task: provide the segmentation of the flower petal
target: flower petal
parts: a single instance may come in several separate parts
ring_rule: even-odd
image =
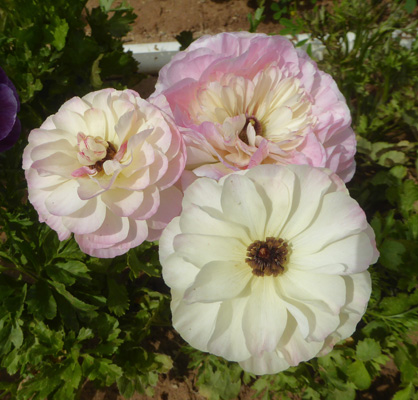
[[[204,265],[197,275],[194,282],[186,291],[184,295],[184,300],[188,303],[202,302],[202,303],[222,301],[235,297],[240,296],[253,276],[250,267],[243,262],[235,261],[213,261]]]
[[[229,176],[225,179],[221,199],[222,209],[225,215],[227,215],[229,220],[245,225],[249,230],[252,241],[261,238],[265,238],[266,214],[266,207],[253,182],[248,178],[244,176],[234,174]]]
[[[270,352],[274,351],[286,327],[287,321],[287,310],[280,298],[276,293],[273,280],[275,278],[267,277],[261,278],[257,277],[252,281],[251,293],[244,311],[243,320],[243,330],[245,337],[247,347],[252,355],[259,357],[265,352]]]

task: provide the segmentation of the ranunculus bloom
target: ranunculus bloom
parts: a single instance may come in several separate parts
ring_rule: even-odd
[[[161,70],[152,101],[169,109],[185,137],[188,155],[187,168],[199,176],[208,176],[216,179],[233,171],[251,168],[260,164],[306,164],[319,167],[326,167],[335,172],[346,182],[353,176],[355,168],[354,158],[356,143],[354,132],[350,127],[351,119],[345,100],[331,76],[318,69],[316,65],[303,50],[294,48],[291,42],[283,37],[241,32],[237,33],[223,33],[213,36],[205,36],[192,43],[186,51],[178,54]]]
[[[58,233],[60,240],[67,239],[73,231],[81,249],[89,255],[107,258],[122,254],[146,240],[155,240],[169,221],[180,212],[182,193],[173,186],[183,171],[185,162],[185,149],[181,136],[171,119],[157,108],[139,97],[137,93],[129,90],[121,91],[105,89],[87,95],[82,98],[76,97],[66,102],[55,115],[50,116],[39,129],[33,130],[29,136],[29,143],[24,152],[23,162],[29,189],[29,199],[39,213],[40,220],[45,222]]]
[[[209,178],[199,178],[185,190],[182,213],[168,224],[160,239],[160,260],[162,264],[164,280],[171,289],[173,325],[185,340],[196,348],[240,363],[243,369],[256,374],[275,373],[330,351],[336,342],[351,335],[366,309],[371,290],[370,274],[365,270],[378,259],[374,235],[361,208],[349,195],[342,181],[328,170],[296,165],[283,166],[264,165],[231,174],[216,181]]]
[[[19,119],[17,117],[20,107],[19,99],[15,88],[11,81],[8,78],[5,72],[0,67],[0,152],[7,150],[15,144],[19,137],[21,126]]]

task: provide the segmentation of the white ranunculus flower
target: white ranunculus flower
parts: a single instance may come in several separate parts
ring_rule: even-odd
[[[361,208],[349,195],[342,181],[328,170],[318,169],[308,166],[291,166],[263,165],[246,171],[241,171],[224,177],[218,182],[208,178],[199,178],[186,190],[181,215],[172,220],[163,233],[160,242],[160,258],[163,268],[163,276],[172,293],[173,325],[186,341],[197,348],[239,363],[245,370],[257,374],[276,373],[331,350],[334,343],[351,335],[366,309],[371,290],[371,282],[367,267],[377,261],[378,256],[373,233]]]

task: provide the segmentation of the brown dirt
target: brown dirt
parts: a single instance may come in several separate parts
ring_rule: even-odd
[[[248,30],[250,26],[247,17],[248,13],[253,13],[257,6],[256,0],[138,0],[128,0],[127,2],[134,8],[137,18],[132,30],[126,38],[129,43],[142,43],[176,41],[175,36],[184,31],[189,30],[193,32],[195,39],[205,34],[213,34],[222,32]],[[278,31],[278,25],[269,20],[261,22],[257,32],[273,33]],[[98,6],[99,0],[88,0],[87,7]]]

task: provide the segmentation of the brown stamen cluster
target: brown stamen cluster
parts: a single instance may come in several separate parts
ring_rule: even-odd
[[[269,237],[264,241],[256,241],[247,247],[247,254],[246,263],[249,264],[252,269],[252,273],[257,276],[262,276],[266,275],[269,276],[273,275],[275,277],[284,272],[284,265],[286,264],[289,251],[287,242],[282,239],[277,239],[273,237]]]
[[[248,124],[254,125],[253,126],[257,136],[261,136],[262,134],[262,126],[261,124],[256,117],[252,116],[247,116],[246,121],[246,122],[239,135],[238,136],[242,141],[248,145],[249,143],[247,134],[247,130]]]
[[[108,145],[106,153],[106,156],[102,159],[98,161],[93,165],[88,166],[92,169],[96,169],[97,172],[102,172],[103,170],[103,163],[108,160],[112,160],[116,154],[117,152],[116,148],[115,147],[112,143],[108,141],[107,143]]]

